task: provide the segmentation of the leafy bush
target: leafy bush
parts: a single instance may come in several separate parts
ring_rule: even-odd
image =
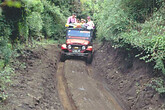
[[[45,8],[43,13],[42,14],[42,19],[44,24],[43,29],[42,31],[45,36],[45,37],[50,38],[59,39],[59,37],[64,36],[64,26],[66,19],[66,18],[61,12],[60,8],[56,7],[53,2],[49,2],[44,0],[41,2],[43,3]]]
[[[164,84],[165,84],[164,80],[161,78],[155,78],[157,79],[152,79],[151,83],[147,85],[152,88],[156,91],[162,96],[164,97],[165,93],[165,88]]]
[[[14,69],[9,67],[5,67],[4,70],[0,70],[0,74],[1,72],[0,77],[0,101],[3,101],[7,99],[8,95],[6,92],[6,88],[8,87],[9,83],[11,83],[11,78],[10,80],[11,74],[15,73],[14,72]]]
[[[11,56],[11,45],[6,42],[6,40],[2,39],[0,41],[0,60],[1,58],[4,62],[4,63],[3,67],[7,65],[9,62],[9,60]]]
[[[29,32],[30,36],[38,36],[40,32],[43,27],[42,28],[43,24],[43,23],[40,13],[36,12],[32,12],[28,17],[27,15],[27,24],[29,28],[30,34]]]
[[[151,61],[155,62],[155,67],[153,68],[160,70],[165,74],[165,69],[164,65],[165,57],[165,36],[164,38],[165,32],[165,5],[163,1],[161,0],[157,0],[151,1],[149,4],[147,1],[137,0],[119,0],[121,1],[113,0],[105,0],[105,2],[100,4],[101,12],[96,12],[98,13],[94,15],[97,20],[97,30],[98,38],[108,40],[112,42],[119,47],[127,47],[127,45],[131,45],[134,48],[140,49],[138,50],[143,52],[142,53],[138,55],[139,57],[147,62],[151,62]]]

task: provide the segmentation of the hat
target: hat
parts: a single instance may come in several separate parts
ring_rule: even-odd
[[[87,18],[87,19],[91,19],[89,15]]]

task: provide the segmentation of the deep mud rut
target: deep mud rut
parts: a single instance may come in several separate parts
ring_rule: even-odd
[[[65,110],[122,110],[112,95],[108,92],[107,91],[103,85],[97,81],[96,81],[91,77],[93,73],[92,74],[92,69],[89,64],[88,66],[87,66],[84,61],[76,60],[68,60],[64,62],[66,63],[60,63],[59,66],[57,74],[58,84],[58,89],[60,98],[62,103]]]

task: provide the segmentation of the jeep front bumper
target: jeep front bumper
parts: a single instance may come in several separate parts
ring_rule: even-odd
[[[89,53],[80,53],[68,52],[64,52],[61,54],[64,54],[66,56],[74,56],[83,57],[87,57]]]

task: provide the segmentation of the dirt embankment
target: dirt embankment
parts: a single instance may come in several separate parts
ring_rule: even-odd
[[[16,65],[15,66],[16,70],[15,72],[15,76],[12,78],[13,82],[11,86],[7,91],[8,91],[9,97],[1,109],[2,110],[63,110],[63,109],[60,103],[57,91],[56,84],[55,75],[57,66],[58,56],[59,51],[56,45],[50,45],[46,47],[45,48],[41,47],[36,48],[38,49],[32,50],[26,50],[25,53],[17,58],[20,62]],[[24,67],[20,65],[25,64]]]
[[[119,104],[124,106],[125,110],[165,110],[164,104],[163,103],[163,99],[160,98],[159,94],[155,92],[152,88],[147,86],[150,83],[151,79],[155,77],[153,74],[153,70],[151,66],[149,64],[145,64],[144,62],[139,60],[133,56],[129,56],[127,52],[123,50],[119,49],[115,49],[110,46],[112,45],[108,43],[104,43],[106,44],[98,50],[95,51],[93,63],[94,73],[94,77],[99,80],[106,84],[107,84],[111,91],[121,104]],[[100,46],[96,45],[95,45],[96,48]]]

